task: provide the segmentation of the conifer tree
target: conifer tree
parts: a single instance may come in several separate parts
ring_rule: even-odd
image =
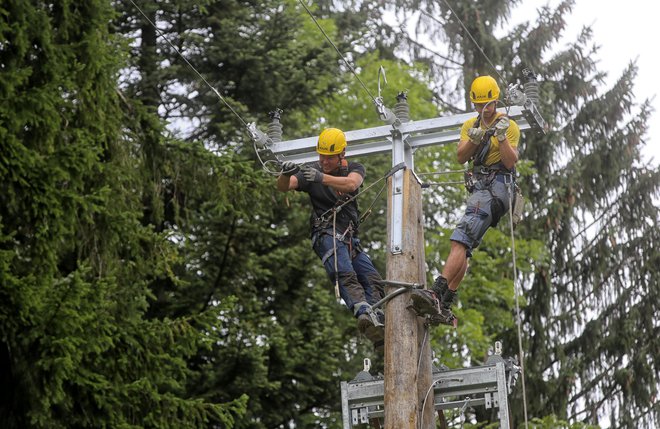
[[[526,301],[523,324],[528,403],[531,417],[552,413],[569,420],[598,424],[607,418],[614,427],[655,427],[660,417],[654,401],[658,390],[658,353],[657,300],[660,285],[657,266],[658,250],[658,168],[642,163],[640,153],[646,134],[650,108],[648,100],[636,101],[632,90],[637,68],[633,62],[609,89],[602,84],[606,73],[596,65],[597,48],[588,27],[565,50],[556,46],[563,32],[573,1],[562,2],[554,9],[542,7],[536,22],[521,24],[499,39],[493,33],[509,17],[517,2],[504,0],[492,2],[454,2],[398,1],[397,6],[426,11],[421,16],[430,35],[448,46],[448,57],[435,69],[450,73],[458,63],[462,78],[447,79],[463,91],[477,74],[503,75],[501,86],[517,80],[523,68],[531,68],[541,80],[540,107],[551,129],[543,138],[529,133],[522,138],[521,158],[532,162],[533,173],[521,182],[530,203],[527,218],[517,230],[518,236],[544,243],[545,250],[530,262],[531,274],[522,272],[520,279]],[[510,354],[517,354],[515,331],[510,330],[506,342]],[[470,276],[478,276],[482,269],[476,263]],[[513,409],[517,422],[521,422],[522,410]],[[486,62],[475,41],[493,63]]]
[[[272,177],[265,174],[253,158],[251,145],[242,121],[265,118],[268,111],[280,106],[293,119],[307,107],[323,103],[323,97],[340,79],[334,76],[338,61],[323,40],[310,33],[318,31],[296,2],[259,2],[174,2],[142,9],[201,75],[218,90],[241,118],[237,118],[162,37],[140,39],[146,20],[136,8],[118,4],[123,13],[118,22],[118,31],[135,38],[132,60],[136,73],[125,81],[125,92],[140,113],[130,126],[143,142],[154,136],[154,146],[141,145],[145,159],[158,159],[144,169],[154,196],[145,202],[149,210],[143,221],[168,234],[179,243],[178,263],[172,267],[174,276],[156,278],[150,285],[155,299],[149,302],[149,316],[157,318],[191,315],[231,303],[214,324],[205,327],[221,338],[211,347],[187,362],[198,375],[187,387],[190,394],[218,402],[232,401],[247,395],[247,414],[235,422],[235,428],[266,428],[306,421],[315,427],[322,421],[337,421],[336,415],[329,415],[329,404],[339,404],[336,374],[355,356],[355,327],[334,299],[325,276],[309,246],[306,205],[292,198],[290,210],[275,190]],[[169,130],[139,118],[157,110],[164,121],[174,121],[177,115],[197,126],[189,132],[178,133],[187,141],[175,141]],[[299,132],[296,121],[288,121],[287,137]],[[148,88],[157,88],[158,97],[148,97]],[[173,87],[185,88],[184,94],[177,94]],[[323,21],[332,32],[332,20]],[[161,52],[157,59],[150,52]]]
[[[149,282],[158,277],[171,277],[170,268],[177,257],[171,240],[142,224],[141,177],[137,173],[143,163],[136,155],[131,136],[125,133],[131,107],[117,93],[117,75],[122,64],[122,44],[108,32],[113,13],[107,1],[33,3],[9,0],[0,6],[0,92],[4,101],[0,106],[0,297],[0,379],[3,387],[0,399],[0,426],[7,428],[111,427],[196,428],[209,424],[228,426],[245,410],[245,396],[222,406],[188,394],[185,387],[192,374],[185,361],[200,349],[209,347],[209,336],[196,328],[228,308],[221,306],[215,314],[194,314],[184,318],[148,319]]]

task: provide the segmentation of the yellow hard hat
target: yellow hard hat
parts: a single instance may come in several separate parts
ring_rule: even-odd
[[[494,78],[488,75],[477,77],[472,83],[470,91],[470,99],[472,103],[482,104],[497,100],[499,98],[500,92],[499,86]]]
[[[337,155],[342,153],[345,149],[347,145],[345,134],[340,129],[334,128],[328,128],[323,130],[319,136],[316,149],[317,153],[324,155]]]

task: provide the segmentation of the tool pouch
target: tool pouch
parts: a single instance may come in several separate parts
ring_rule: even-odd
[[[512,219],[514,228],[522,219],[524,208],[524,197],[518,185],[515,185],[515,189],[514,194],[512,212]]]

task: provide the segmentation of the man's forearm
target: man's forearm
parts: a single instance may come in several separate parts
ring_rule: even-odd
[[[478,145],[474,145],[468,140],[463,140],[459,142],[457,153],[457,159],[460,164],[464,164],[465,162],[469,161],[470,157],[477,151]]]
[[[517,151],[509,144],[508,139],[499,142],[499,147],[501,160],[504,165],[507,169],[512,169],[515,165],[518,159]]]
[[[328,174],[324,174],[322,183],[327,186],[329,186],[337,191],[347,193],[355,191],[359,187],[360,183],[356,183],[355,179],[350,177],[345,177],[333,176]]]

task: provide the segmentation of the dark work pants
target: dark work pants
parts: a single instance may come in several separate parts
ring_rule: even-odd
[[[353,312],[356,317],[363,313],[367,308],[362,306],[354,308],[356,304],[365,303],[372,305],[382,299],[384,291],[382,279],[368,255],[360,250],[359,238],[351,238],[352,253],[348,244],[333,237],[331,233],[319,232],[312,237],[312,244],[316,253],[322,261],[325,269],[334,285],[335,279],[335,255],[333,249],[333,241],[336,241],[336,254],[340,296],[344,301],[347,307]]]

